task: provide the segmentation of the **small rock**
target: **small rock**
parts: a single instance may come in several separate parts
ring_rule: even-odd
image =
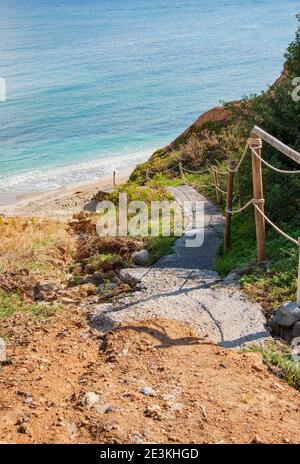
[[[29,417],[27,416],[22,416],[18,418],[16,422],[16,425],[20,425],[23,424],[29,420]]]
[[[77,427],[76,423],[72,422],[66,424],[68,431],[71,436],[74,436],[75,435],[77,431]]]
[[[98,414],[107,414],[115,411],[115,408],[114,410],[113,406],[105,404],[99,404],[95,405],[95,409]]]
[[[298,321],[298,323],[297,321],[293,327],[293,336],[294,338],[299,337],[300,337],[300,321]]]
[[[104,412],[107,413],[113,412],[114,410],[113,406],[109,405],[106,407],[105,408]]]
[[[137,284],[135,286],[135,291],[142,291],[146,289],[147,288],[146,285],[145,285],[141,283]]]
[[[105,277],[103,273],[99,271],[96,271],[93,275],[93,279],[96,284],[97,285],[98,285],[104,282]]]
[[[121,281],[122,282],[131,286],[133,286],[141,283],[141,280],[135,276],[130,274],[130,270],[126,269],[124,269],[119,272],[119,278]]]
[[[291,327],[298,321],[300,321],[300,309],[297,304],[292,302],[289,302],[279,307],[275,312],[273,316],[272,321],[281,326],[286,327]]]
[[[254,363],[252,366],[252,369],[258,372],[262,372],[264,371],[264,367],[259,364]]]
[[[253,443],[256,444],[262,444],[264,443],[262,439],[257,435],[256,434],[253,440]]]
[[[6,362],[7,358],[6,353],[6,343],[4,339],[0,338],[0,362]]]
[[[144,413],[146,417],[150,417],[156,419],[157,419],[160,417],[160,413],[159,415],[161,409],[159,405],[153,404],[155,405],[151,405],[147,406],[145,410],[144,409]]]
[[[113,290],[117,288],[118,284],[113,282],[111,282],[107,284],[106,287],[108,290]]]
[[[174,403],[169,404],[169,407],[172,412],[177,412],[182,411],[185,407],[183,403],[178,402],[174,402]]]
[[[244,354],[244,358],[245,358],[250,361],[252,369],[256,371],[257,372],[263,372],[266,368],[263,362],[261,357],[258,353],[250,352]]]
[[[92,284],[85,284],[80,286],[80,290],[79,290],[81,295],[86,296],[94,295],[95,293],[95,286]]]
[[[94,278],[94,275],[88,275],[82,279],[81,283],[82,285],[91,284],[95,285],[97,284]]]
[[[83,404],[89,408],[100,402],[100,397],[97,393],[93,392],[86,392],[83,398]]]
[[[30,393],[20,390],[19,390],[16,392],[18,396],[21,396],[25,398],[32,398],[32,395]]]
[[[152,387],[147,386],[142,388],[138,391],[146,396],[153,396],[154,392],[152,388]]]
[[[92,264],[87,264],[84,269],[84,272],[87,274],[94,274],[97,270],[96,266]]]
[[[130,443],[137,444],[141,444],[145,443],[145,440],[141,434],[137,432],[133,432],[132,434],[129,434]]]
[[[28,370],[24,367],[23,367],[19,369],[19,374],[22,375],[26,375],[28,372]]]
[[[282,328],[279,324],[278,324],[272,319],[270,319],[269,324],[269,328],[272,334],[272,335],[277,336],[281,336]]]
[[[62,417],[58,417],[56,424],[57,426],[61,427],[65,426],[65,423]]]
[[[236,272],[232,272],[228,274],[223,280],[224,283],[228,285],[229,284],[235,283],[238,279],[238,276]]]
[[[72,298],[64,297],[60,299],[61,303],[67,305],[73,304],[74,302],[74,300]]]
[[[257,268],[257,265],[255,264],[248,264],[236,268],[234,271],[238,276],[242,276],[249,273]]]
[[[274,383],[273,381],[272,386],[275,390],[281,391],[285,391],[285,388],[281,385],[275,382]]]
[[[33,404],[33,400],[32,396],[29,396],[25,398],[23,402],[25,404]]]
[[[27,424],[24,423],[20,425],[17,430],[18,433],[23,434],[31,435],[31,430]]]
[[[37,284],[37,290],[41,292],[50,293],[54,292],[60,289],[60,285],[58,282],[54,281],[42,281]]]
[[[148,251],[144,249],[137,252],[133,253],[132,258],[134,264],[140,266],[146,266],[149,262],[150,256]]]

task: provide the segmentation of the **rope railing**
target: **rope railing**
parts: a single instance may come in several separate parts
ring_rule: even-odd
[[[153,171],[145,169],[144,172],[146,172],[146,174],[151,174],[155,175],[156,174],[160,174],[170,171],[174,170],[175,168],[179,166],[179,163],[177,164],[176,165],[161,171]]]
[[[185,182],[190,185],[194,187],[203,188],[208,188],[208,187],[210,188],[215,187],[215,184],[206,184],[200,185],[195,182],[190,181],[189,179],[185,178]]]
[[[300,174],[300,170],[284,170],[277,168],[269,163],[260,156],[258,154],[251,146],[250,148],[251,150],[254,155],[265,165],[269,168],[278,173],[285,174]]]
[[[256,125],[252,131],[241,156],[236,166],[233,160],[229,160],[227,170],[220,170],[214,165],[202,170],[194,170],[183,166],[181,162],[174,166],[163,171],[155,172],[151,173],[155,174],[174,171],[177,176],[178,172],[174,169],[179,167],[179,172],[181,179],[191,186],[201,188],[214,187],[216,192],[217,201],[219,205],[221,204],[220,197],[220,193],[226,196],[226,203],[225,212],[226,216],[224,240],[224,253],[226,253],[230,243],[231,220],[233,215],[241,213],[253,205],[255,214],[257,249],[258,264],[261,265],[266,261],[265,248],[265,221],[280,235],[295,245],[300,249],[300,238],[297,240],[286,233],[279,227],[266,215],[264,210],[265,202],[263,195],[263,174],[262,165],[280,174],[300,174],[300,170],[286,170],[275,167],[264,159],[261,154],[262,148],[262,140],[270,145],[300,165],[300,153],[292,149],[258,127]],[[233,203],[236,195],[233,190],[234,184],[234,176],[240,169],[250,149],[252,156],[253,197],[238,209],[233,209]],[[201,185],[191,181],[183,173],[194,174],[202,174],[210,172],[214,183]],[[227,191],[223,190],[220,186],[218,175],[223,176],[227,176]],[[298,286],[297,291],[297,303],[300,308],[300,256],[299,258]],[[151,171],[147,171],[148,175]]]
[[[254,205],[254,206],[259,213],[261,215],[262,215],[265,220],[281,235],[294,244],[298,247],[300,247],[300,242],[290,236],[272,222],[258,206],[253,199],[252,201]]]
[[[210,168],[205,169],[200,171],[195,170],[191,170],[186,168],[183,166],[182,165],[182,169],[187,172],[189,173],[196,174],[201,174],[207,172],[211,171],[210,170]]]
[[[256,201],[258,200],[252,199],[251,199],[242,207],[237,210],[230,210],[227,208],[225,208],[225,211],[229,214],[233,215],[239,213],[240,213],[245,210],[250,206],[253,204],[256,209],[264,218],[278,233],[297,246],[300,247],[300,243],[297,240],[290,236],[272,222],[266,215],[259,207],[258,204],[263,204],[265,200]]]
[[[226,207],[225,210],[228,214],[232,215],[240,213],[245,210],[251,205],[253,204],[253,199],[250,199],[245,205],[240,208],[236,210],[232,210]]]
[[[215,188],[221,193],[227,195],[227,191],[222,190],[218,185],[215,185]]]
[[[249,140],[248,140],[245,146],[245,148],[239,161],[237,165],[233,169],[228,166],[228,172],[234,173],[239,171],[240,168],[248,152],[249,146]]]
[[[212,169],[218,174],[223,175],[228,175],[228,171],[221,171],[217,170],[214,166]]]
[[[266,257],[265,252],[265,243],[266,239],[265,232],[265,223],[268,223],[277,233],[297,247],[299,250],[299,263],[297,293],[297,303],[300,308],[300,238],[297,240],[288,234],[274,223],[266,214],[264,210],[265,202],[263,194],[263,172],[262,167],[263,165],[275,172],[288,175],[293,174],[295,175],[300,174],[300,170],[286,170],[278,168],[264,159],[262,155],[262,140],[269,144],[294,161],[300,164],[300,154],[261,129],[255,126],[247,143],[242,156],[237,166],[227,168],[229,174],[228,181],[226,204],[226,218],[224,244],[225,253],[230,243],[230,235],[231,219],[233,215],[241,213],[253,204],[255,214],[256,232],[257,248],[258,264],[261,265],[265,262]],[[240,208],[236,209],[232,209],[233,195],[233,183],[234,173],[238,171],[247,154],[249,147],[252,155],[253,198]]]
[[[180,166],[180,163],[176,164],[176,165],[161,171],[153,171],[146,169],[144,169],[144,172],[148,174],[153,174],[153,175],[157,174],[161,174],[167,172],[176,170],[175,169],[175,168]],[[207,168],[202,170],[193,170],[189,169],[184,166],[182,166],[183,171],[193,174],[201,174],[212,171],[211,170],[211,168]]]

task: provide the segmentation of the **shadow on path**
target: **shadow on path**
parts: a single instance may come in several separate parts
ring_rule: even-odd
[[[162,326],[158,325],[156,330],[154,327],[142,326],[144,325],[139,326],[127,325],[128,326],[116,327],[115,332],[127,331],[132,330],[138,333],[146,333],[160,342],[160,345],[156,345],[155,348],[160,349],[165,348],[169,348],[173,346],[204,345],[212,345],[213,343],[204,339],[203,337],[187,337],[173,338],[168,335],[165,329]]]

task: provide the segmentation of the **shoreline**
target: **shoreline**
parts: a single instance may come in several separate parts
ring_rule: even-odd
[[[0,215],[8,216],[49,217],[60,219],[67,219],[72,218],[73,214],[81,210],[90,211],[94,211],[97,203],[92,201],[92,197],[100,190],[105,192],[109,192],[113,190],[113,172],[95,180],[81,183],[71,184],[66,184],[58,189],[41,192],[32,192],[16,195],[7,194],[7,201],[0,202]],[[133,164],[125,168],[120,168],[116,173],[116,184],[121,185],[127,181],[137,164]]]

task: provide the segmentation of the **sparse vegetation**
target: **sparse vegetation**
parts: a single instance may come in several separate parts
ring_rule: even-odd
[[[282,343],[274,341],[262,346],[256,345],[251,346],[245,351],[257,352],[261,354],[263,358],[269,365],[274,366],[278,368],[277,375],[279,375],[285,379],[289,385],[299,390],[300,390],[300,361],[294,360],[292,356],[290,348]]]
[[[23,300],[21,296],[16,292],[8,293],[0,290],[0,319],[7,318],[12,316],[18,312],[26,312],[33,315],[37,317],[47,317],[51,316],[56,313],[56,311],[64,309],[62,305],[52,305],[40,303],[29,303]]]
[[[172,248],[176,240],[176,237],[149,237],[147,240],[147,248],[151,256],[151,260],[149,264],[153,264],[154,263],[161,257],[172,253]]]
[[[30,271],[36,271],[49,277],[61,276],[61,264],[71,261],[75,248],[75,238],[69,233],[65,224],[51,219],[29,218],[23,218],[13,217],[11,218],[0,218],[0,232],[1,236],[0,247],[0,273],[13,272],[26,268]]]

